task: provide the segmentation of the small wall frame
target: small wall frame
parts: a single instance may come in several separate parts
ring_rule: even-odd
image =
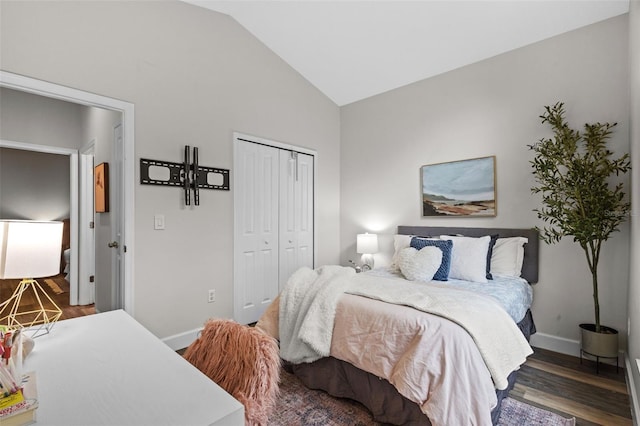
[[[94,167],[94,187],[95,209],[95,213],[102,213],[109,212],[109,172],[108,163],[102,163]]]

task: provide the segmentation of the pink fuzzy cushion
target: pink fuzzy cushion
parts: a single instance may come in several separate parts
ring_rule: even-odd
[[[278,345],[275,339],[252,327],[241,325],[233,321],[212,319],[206,322],[200,337],[189,346],[184,354],[184,358],[224,389],[245,406],[245,425],[266,425],[275,405],[279,390],[280,361]]]
[[[279,294],[267,308],[264,313],[258,321],[255,326],[255,328],[260,330],[277,340],[279,340]]]

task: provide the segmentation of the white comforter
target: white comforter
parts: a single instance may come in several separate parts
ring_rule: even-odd
[[[280,355],[282,359],[293,363],[312,362],[323,357],[329,356],[336,308],[339,297],[352,285],[351,279],[356,275],[353,268],[330,265],[314,270],[307,267],[300,268],[291,276],[279,297],[279,325]]]
[[[330,266],[315,271],[305,268],[295,273],[280,296],[279,309],[279,334],[282,358],[295,363],[308,362],[330,355],[387,380],[405,397],[418,404],[434,425],[464,424],[491,425],[490,411],[497,403],[494,387],[505,388],[506,376],[521,365],[532,351],[516,325],[506,312],[490,298],[461,290],[447,289],[445,285],[422,284],[364,274],[354,275],[346,267]],[[262,318],[258,326],[270,326]],[[365,298],[345,293],[359,294]]]
[[[523,334],[504,309],[492,298],[479,294],[463,290],[448,288],[446,284],[436,285],[426,285],[408,281],[375,276],[360,275],[353,279],[354,286],[347,290],[348,293],[367,297],[398,305],[407,306],[446,318],[462,326],[473,338],[490,372],[497,389],[505,389],[508,385],[507,378],[510,373],[520,367],[533,352]]]

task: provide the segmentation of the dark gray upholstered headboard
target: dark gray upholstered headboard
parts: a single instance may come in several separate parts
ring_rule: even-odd
[[[444,235],[454,235],[458,234],[471,237],[478,237],[498,234],[501,238],[521,236],[528,238],[528,242],[524,247],[524,259],[522,271],[522,277],[531,284],[538,283],[539,234],[535,229],[484,228],[444,227],[414,226],[398,226],[398,234],[422,236],[426,237]]]

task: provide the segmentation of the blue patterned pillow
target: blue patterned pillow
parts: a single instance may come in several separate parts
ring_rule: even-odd
[[[442,281],[448,281],[451,264],[451,257],[453,242],[449,240],[440,240],[428,239],[417,237],[413,237],[411,240],[410,246],[418,250],[428,246],[433,246],[439,248],[442,252],[442,262],[439,268],[433,277],[433,280]]]

